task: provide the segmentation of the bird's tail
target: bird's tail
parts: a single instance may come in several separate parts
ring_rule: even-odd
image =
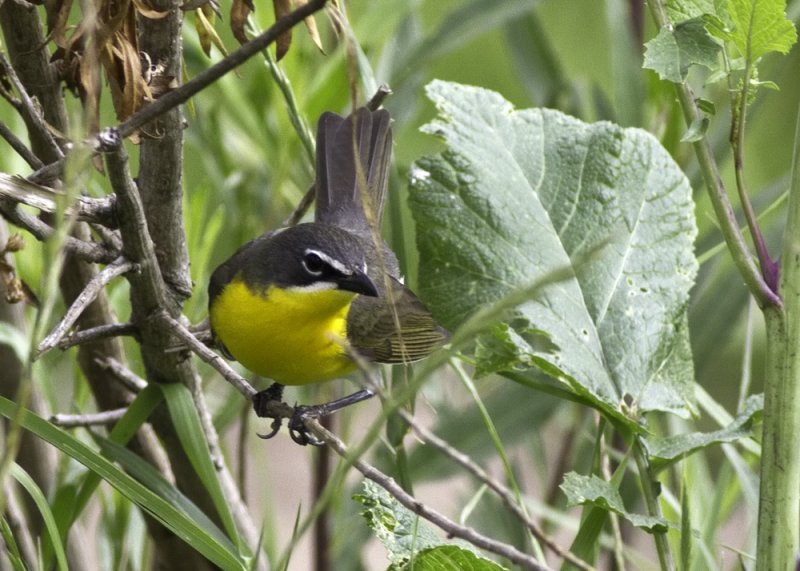
[[[388,172],[391,159],[392,135],[388,110],[371,111],[363,106],[356,113],[345,118],[330,112],[324,113],[320,118],[317,129],[316,202],[316,221],[341,227],[358,234],[364,234],[380,227],[387,186]]]

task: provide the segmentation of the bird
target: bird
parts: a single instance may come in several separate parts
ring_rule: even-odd
[[[255,395],[253,402],[257,416],[266,416],[268,401],[282,401],[283,386],[322,382],[347,376],[359,368],[359,362],[402,364],[420,360],[447,343],[449,335],[419,298],[402,281],[397,257],[378,233],[387,192],[392,149],[391,117],[387,110],[362,107],[346,117],[328,111],[318,120],[314,221],[269,231],[244,245],[212,272],[209,284],[209,319],[215,344],[226,358],[239,361],[245,368],[274,382],[271,386]],[[290,435],[299,444],[321,444],[305,430],[305,418],[323,416],[373,395],[369,388],[330,403],[296,407],[289,423]],[[268,437],[274,436],[281,424],[277,418]]]

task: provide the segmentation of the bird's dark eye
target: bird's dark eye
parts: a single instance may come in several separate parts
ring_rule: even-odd
[[[326,265],[322,258],[316,253],[312,251],[306,253],[303,259],[303,264],[306,270],[310,273],[314,275],[320,275],[323,271]]]

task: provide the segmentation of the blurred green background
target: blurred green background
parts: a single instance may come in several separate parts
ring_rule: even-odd
[[[496,91],[520,108],[539,106],[557,108],[586,121],[606,120],[646,130],[658,137],[693,181],[699,230],[696,251],[703,261],[690,308],[691,333],[697,381],[730,411],[736,411],[748,330],[753,331],[752,372],[753,392],[761,390],[763,337],[759,312],[748,322],[748,295],[724,248],[712,251],[722,241],[689,145],[679,141],[686,130],[671,87],[642,66],[643,43],[656,34],[645,5],[637,0],[341,0],[362,54],[349,61],[343,41],[337,41],[326,15],[316,16],[327,53],[319,53],[302,27],[295,28],[292,48],[280,64],[311,133],[322,111],[348,112],[350,104],[349,77],[356,76],[360,102],[367,101],[378,84],[387,83],[395,93],[384,104],[394,115],[395,157],[385,229],[413,288],[417,280],[413,222],[406,206],[408,170],[417,158],[440,150],[440,142],[418,130],[434,116],[433,105],[424,97],[424,85],[434,78],[477,85]],[[206,286],[210,272],[241,244],[284,221],[313,181],[313,163],[286,110],[286,103],[263,58],[257,56],[195,97],[185,112],[187,120],[184,175],[185,219],[195,291],[185,310],[193,323],[206,316]],[[559,403],[500,379],[487,379],[477,386],[505,442],[521,444],[536,462],[513,459],[515,468],[541,484],[537,497],[559,503],[551,481],[563,467],[549,464],[556,459],[577,470],[589,461],[580,454],[591,446],[591,419],[572,404]],[[759,78],[776,82],[781,91],[761,90],[749,116],[746,155],[746,178],[756,209],[761,213],[770,250],[777,254],[784,218],[780,200],[786,191],[800,88],[798,49],[785,57],[768,56]],[[494,452],[466,391],[450,376],[425,388],[423,413],[435,419],[440,434],[480,460]],[[271,509],[280,494],[259,476],[305,483],[308,451],[253,441],[251,469],[268,531],[289,526],[295,514]],[[717,84],[705,87],[702,72],[691,74],[697,93],[717,104],[709,133],[729,189],[734,189],[728,137],[730,114],[728,94]],[[71,389],[56,388],[45,379],[80,377],[70,354],[50,353],[39,365],[37,378],[56,409],[80,408],[88,395],[80,381]],[[224,433],[247,405],[204,368],[218,427]],[[215,47],[208,58],[200,47],[193,14],[187,13],[184,33],[185,76],[190,79],[222,56]],[[453,466],[423,451],[412,457],[411,469],[422,482],[449,477]],[[36,288],[41,270],[37,245],[29,238],[27,250],[16,258],[23,277]],[[367,530],[337,534],[338,569],[359,568],[347,547],[365,540]],[[496,520],[493,529],[523,543],[518,527],[485,505],[479,511],[484,521]],[[129,313],[126,283],[120,279],[111,288],[113,306],[122,321]],[[0,154],[0,170],[27,175],[25,164],[5,148]],[[238,47],[228,28],[227,2],[221,3],[225,21],[216,20],[216,28],[229,52]],[[253,21],[264,30],[274,21],[270,5],[259,3]],[[345,432],[359,430],[357,418],[375,413],[367,407],[344,415]],[[24,127],[8,107],[0,104],[0,118],[21,134]],[[339,518],[352,524],[356,507],[341,498]],[[561,450],[560,438],[569,430],[580,436],[574,449]],[[104,101],[103,125],[115,122],[107,96]],[[800,0],[789,1],[788,14],[796,21],[800,15]],[[95,175],[90,192],[108,192],[101,177]],[[387,466],[396,460],[383,448],[377,460]],[[270,548],[278,549],[291,529],[284,529]],[[455,495],[470,497],[472,489],[467,485]],[[137,355],[134,342],[128,342],[129,356]],[[298,399],[320,397],[302,392]],[[133,356],[132,367],[142,373]]]

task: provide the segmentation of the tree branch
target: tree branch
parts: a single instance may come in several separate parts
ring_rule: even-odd
[[[444,531],[451,537],[456,537],[464,540],[480,548],[505,558],[522,568],[540,571],[545,571],[549,568],[512,546],[487,537],[473,529],[459,524],[420,502],[400,487],[396,481],[373,466],[351,455],[343,442],[321,425],[318,419],[310,418],[305,421],[307,429],[365,476],[383,488],[405,507],[421,517],[429,521]]]
[[[57,345],[59,349],[64,350],[68,349],[74,346],[92,342],[101,339],[122,336],[132,336],[137,334],[137,328],[132,323],[112,323],[102,325],[85,330],[78,330],[60,340]]]
[[[83,291],[77,297],[61,321],[39,344],[34,355],[34,359],[39,357],[56,346],[64,337],[76,322],[87,306],[93,302],[105,286],[116,277],[136,268],[135,264],[123,258],[119,258],[95,275],[86,285]]]
[[[221,357],[196,338],[185,326],[165,312],[162,312],[159,317],[175,336],[181,339],[200,359],[213,367],[235,388],[250,402],[258,392]],[[290,412],[287,416],[291,416]]]
[[[39,169],[44,166],[43,162],[10,130],[4,122],[0,121],[0,135],[12,148],[21,157],[25,160],[32,169]]]
[[[120,362],[112,358],[97,358],[95,361],[100,368],[108,372],[125,387],[133,393],[137,393],[144,389],[147,385],[146,381],[131,371]]]
[[[58,201],[66,196],[64,192],[31,182],[21,177],[0,173],[0,196],[5,197],[13,202],[25,204],[47,213],[56,213],[59,207]],[[68,205],[64,210],[65,216],[75,216],[79,220],[99,223],[111,228],[116,227],[116,221],[114,216],[115,206],[113,196],[94,198],[83,196],[78,196],[73,204]]]
[[[415,418],[406,411],[401,409],[399,413],[405,421],[417,434],[424,443],[428,444],[464,468],[499,496],[501,500],[510,512],[526,526],[537,539],[560,557],[574,566],[585,571],[591,571],[595,569],[573,554],[556,543],[536,522],[529,518],[525,512],[517,503],[513,493],[498,481],[493,478],[467,455],[457,450],[423,426],[416,422]]]
[[[121,419],[127,410],[127,408],[120,408],[111,410],[88,414],[70,414],[58,413],[50,417],[49,421],[63,428],[85,427],[89,426],[114,424]]]
[[[29,129],[33,129],[40,140],[45,142],[50,153],[60,159],[64,159],[64,154],[54,138],[51,131],[38,107],[33,100],[11,64],[6,57],[4,53],[0,52],[0,66],[17,91],[21,104],[18,109]]]
[[[0,213],[11,223],[27,231],[40,241],[45,241],[54,235],[55,231],[52,226],[40,219],[26,212],[19,209],[17,204],[7,198],[0,196]],[[109,264],[119,257],[119,252],[114,251],[103,245],[86,241],[70,236],[65,236],[63,244],[64,249],[84,261]]]

